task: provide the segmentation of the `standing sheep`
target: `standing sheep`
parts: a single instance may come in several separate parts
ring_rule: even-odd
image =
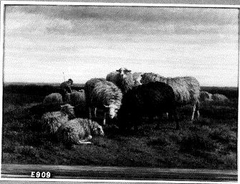
[[[88,141],[91,139],[92,139],[92,135],[99,135],[104,136],[104,132],[102,128],[97,122],[89,120],[89,119],[76,118],[74,119],[73,119],[60,126],[57,133],[58,139],[63,142],[66,146],[71,147],[73,143],[74,144],[90,144],[92,143]]]
[[[160,82],[150,82],[150,83],[137,86],[128,91],[124,96],[122,101],[122,105],[119,111],[119,126],[124,128],[128,126],[130,121],[132,123],[135,129],[136,129],[140,121],[140,118],[146,116],[152,118],[156,116],[162,117],[163,113],[168,113],[175,119],[176,123],[176,128],[179,129],[179,124],[177,120],[175,98],[173,90],[170,86],[164,83]]]
[[[95,109],[95,113],[94,114],[96,118],[96,107],[98,109],[103,109],[105,110],[104,115],[103,125],[105,125],[106,121],[106,113],[108,112],[109,117],[112,119],[117,116],[117,112],[121,105],[122,95],[122,93],[120,89],[113,83],[101,78],[93,78],[86,82],[85,87],[86,100],[89,111],[89,118],[92,119],[92,109]]]
[[[156,82],[156,81],[165,83],[172,87],[175,95],[175,99],[176,103],[180,105],[191,104],[193,105],[193,110],[191,120],[193,120],[195,115],[195,113],[197,113],[197,117],[198,119],[200,115],[199,110],[200,101],[199,103],[200,93],[200,85],[198,81],[193,77],[184,77],[166,78],[161,76],[157,74],[151,73],[144,73],[142,76],[141,82],[142,84],[146,84],[150,82]]]
[[[43,103],[43,105],[53,105],[62,104],[63,102],[62,95],[59,93],[52,93],[48,95],[44,98]]]
[[[70,94],[70,104],[74,106],[77,105],[82,104],[80,105],[85,105],[86,103],[85,91],[83,89],[79,91],[74,91],[71,93]]]
[[[114,72],[109,73],[106,77],[106,80],[112,82],[120,88],[123,94],[124,94],[135,85],[135,84],[132,73],[130,72],[132,71],[125,68],[121,68],[119,69]]]
[[[87,110],[88,111],[86,102],[86,98],[84,89],[79,90],[81,91],[73,91],[70,95],[70,104],[74,106],[74,110],[76,117],[87,118],[88,116]]]
[[[60,111],[48,112],[43,114],[41,119],[42,119],[43,126],[47,132],[52,133],[52,134],[57,132],[58,128],[63,124],[70,120],[71,119],[75,118],[74,109],[74,107],[68,104],[66,104],[61,106],[61,110]]]

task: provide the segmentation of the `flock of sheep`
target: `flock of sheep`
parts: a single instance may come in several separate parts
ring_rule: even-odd
[[[50,133],[56,134],[61,141],[66,144],[89,144],[93,134],[94,135],[104,135],[103,126],[105,126],[108,119],[116,119],[118,128],[137,128],[142,117],[147,117],[151,120],[157,115],[160,119],[164,113],[165,114],[176,122],[176,128],[179,129],[176,111],[176,107],[180,105],[191,104],[193,105],[191,120],[200,116],[199,110],[200,100],[200,83],[193,77],[186,77],[166,78],[154,73],[145,73],[137,72],[133,73],[129,70],[125,68],[120,68],[120,69],[110,73],[104,78],[94,78],[89,80],[85,83],[84,90],[75,91],[67,95],[67,101],[63,102],[61,93],[53,93],[45,97],[43,104],[51,104],[55,103],[64,104],[61,108],[61,110],[56,112],[47,112],[42,117],[43,124]],[[102,115],[102,121],[98,123],[94,121],[100,114]]]

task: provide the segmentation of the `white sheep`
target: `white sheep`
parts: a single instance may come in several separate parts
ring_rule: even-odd
[[[104,136],[104,132],[102,126],[100,126],[97,122],[89,120],[89,119],[76,118],[67,122],[61,126],[58,130],[57,134],[59,141],[63,142],[66,146],[71,146],[74,144],[78,145],[81,144],[91,144],[90,140],[92,139],[92,135],[99,135]]]
[[[44,129],[48,132],[52,134],[56,133],[58,129],[61,125],[65,123],[71,119],[75,118],[74,109],[74,107],[69,104],[66,104],[61,106],[61,110],[60,111],[48,112],[43,114],[41,119],[43,124]]]
[[[180,77],[170,78],[166,78],[157,74],[151,73],[144,73],[142,76],[141,82],[142,84],[146,84],[150,82],[156,82],[156,81],[165,83],[172,87],[175,95],[175,101],[180,105],[188,104],[192,104],[193,106],[193,110],[191,120],[193,120],[195,115],[195,113],[197,113],[197,117],[198,119],[200,115],[199,110],[200,101],[199,103],[200,93],[200,85],[196,78],[192,77]]]
[[[52,93],[48,95],[44,98],[43,103],[45,105],[51,105],[62,104],[63,102],[62,95],[59,93]]]
[[[142,74],[144,73],[140,72],[135,72],[131,75],[133,76],[134,86],[137,86],[143,84],[141,82]]]
[[[230,100],[225,96],[226,95],[215,93],[217,94],[213,94],[212,96],[212,100],[215,102],[226,102]]]
[[[129,70],[125,68],[121,68],[113,72],[109,73],[106,77],[106,80],[112,82],[119,87],[124,94],[130,89],[135,86],[135,82],[132,75],[131,70]]]
[[[106,122],[106,116],[108,112],[109,117],[112,119],[117,116],[117,112],[121,106],[122,94],[121,90],[113,83],[102,78],[93,78],[86,82],[85,86],[85,90],[87,106],[89,110],[89,118],[92,119],[92,109],[94,109],[95,110],[94,115],[96,118],[96,108],[99,109],[103,109],[104,111],[103,124],[104,126]]]

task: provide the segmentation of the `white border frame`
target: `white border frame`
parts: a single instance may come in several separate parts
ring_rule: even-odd
[[[134,2],[136,3],[106,2],[76,2],[44,1],[1,1],[1,38],[0,42],[1,46],[0,55],[1,53],[2,63],[0,73],[2,76],[0,79],[0,83],[3,84],[3,80],[4,43],[5,33],[4,35],[5,15],[5,5],[37,5],[41,6],[45,5],[45,6],[49,5],[64,6],[64,5],[71,6],[94,6],[117,7],[152,7],[181,8],[208,8],[231,9],[239,9],[238,24],[238,52],[239,50],[238,57],[238,70],[239,72],[240,42],[240,1],[238,5],[216,4],[186,4],[178,3],[180,4],[172,3],[158,3],[154,2],[148,3],[142,3]],[[234,182],[223,181],[219,182],[187,181],[173,181],[139,180],[116,180],[82,179],[36,179],[28,178],[30,179],[16,178],[2,178],[0,173],[0,181],[23,181],[50,182],[54,182],[58,181],[65,182],[69,181],[72,182],[98,183],[111,183],[115,182],[122,183],[238,183]],[[0,136],[0,145],[1,143],[0,152],[0,165],[2,170],[2,136]],[[0,118],[0,127],[2,131],[2,120],[3,118],[1,113]],[[3,85],[0,88],[0,96],[3,97]],[[239,139],[238,142],[237,149],[238,154],[240,150],[239,147]],[[3,98],[0,98],[0,104],[3,105]],[[238,90],[239,88],[239,73],[238,75]],[[238,109],[240,109],[239,100],[238,98]],[[237,161],[238,169],[239,167],[239,158]],[[239,123],[239,113],[238,111],[238,121]],[[238,129],[238,131],[240,127],[238,122]],[[240,98],[240,90],[239,93]]]

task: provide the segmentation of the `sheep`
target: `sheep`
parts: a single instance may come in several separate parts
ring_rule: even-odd
[[[120,88],[123,94],[124,94],[130,89],[134,86],[135,86],[135,82],[133,78],[133,76],[131,72],[132,71],[125,68],[121,68],[119,69],[114,72],[109,73],[106,77],[106,80],[112,82]]]
[[[179,124],[177,120],[176,108],[175,97],[173,90],[170,86],[164,83],[160,82],[150,82],[150,83],[137,86],[134,87],[130,90],[123,96],[122,105],[119,111],[118,117],[119,123],[119,128],[126,128],[132,124],[135,130],[136,130],[141,117],[147,116],[153,119],[154,116],[162,117],[163,113],[168,113],[175,119],[176,123],[176,129],[179,129]]]
[[[195,114],[196,113],[197,113],[197,117],[198,119],[200,115],[199,110],[200,100],[199,102],[200,94],[200,85],[196,78],[192,77],[184,77],[166,78],[161,76],[157,74],[151,73],[144,73],[142,76],[141,82],[142,84],[146,84],[150,82],[156,82],[156,81],[165,83],[172,87],[175,95],[175,100],[178,105],[192,104],[193,105],[193,109],[192,113],[191,120],[194,120]]]
[[[88,116],[87,110],[88,111],[86,102],[86,98],[84,89],[82,89],[78,91],[73,91],[70,95],[70,104],[74,106],[74,110],[76,117],[87,118]]]
[[[212,94],[206,91],[200,91],[200,100],[204,102],[207,101],[212,101],[213,99],[212,98]]]
[[[70,94],[70,104],[74,106],[77,105],[81,104],[84,105],[86,104],[85,92],[83,89],[79,91],[74,91],[71,93]]]
[[[105,79],[101,78],[94,78],[92,79],[91,79],[85,83],[85,90],[87,106],[89,110],[89,118],[92,119],[92,109],[94,109],[95,110],[94,115],[96,118],[96,108],[99,109],[104,109],[103,125],[107,124],[106,123],[106,115],[108,111],[109,118],[112,119],[117,116],[117,112],[121,105],[122,96],[122,92],[121,91],[114,83],[110,82]]]
[[[229,100],[226,96],[222,94],[216,94],[218,93],[212,95],[212,100],[215,102],[227,102]]]
[[[81,144],[90,144],[92,143],[88,141],[92,139],[92,135],[99,135],[104,136],[104,132],[102,126],[100,126],[97,122],[89,120],[89,119],[76,118],[67,122],[59,127],[57,134],[59,141],[63,142],[63,144],[69,147],[70,145],[70,147],[74,144],[78,145]]]
[[[64,103],[63,102],[62,95],[59,93],[52,93],[48,95],[44,98],[43,103],[45,105],[60,104]]]
[[[140,72],[135,72],[131,75],[133,76],[134,86],[137,86],[143,84],[141,82],[142,74],[144,73]]]
[[[74,107],[69,104],[66,104],[61,106],[61,110],[59,111],[48,112],[43,114],[41,118],[43,125],[44,129],[51,134],[52,134],[56,133],[58,129],[61,125],[65,123],[69,120],[75,118],[74,109]]]

